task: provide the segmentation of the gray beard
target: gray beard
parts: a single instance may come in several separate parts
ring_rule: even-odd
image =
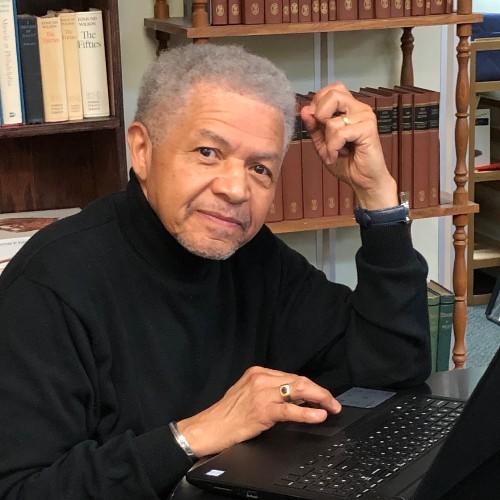
[[[174,236],[178,242],[187,250],[193,254],[200,257],[212,260],[226,260],[234,254],[239,247],[234,248],[224,252],[214,250],[210,251],[204,251],[199,249],[195,247],[181,235]]]

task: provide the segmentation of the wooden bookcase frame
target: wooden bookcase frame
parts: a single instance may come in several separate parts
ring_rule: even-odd
[[[69,8],[79,12],[93,6],[102,10],[105,41],[110,111],[110,117],[40,124],[0,127],[0,213],[84,206],[98,197],[124,188],[127,178],[123,107],[120,43],[118,17],[118,0],[17,0],[18,13],[44,15],[48,9],[58,10]]]
[[[467,284],[467,299],[469,304],[486,304],[490,297],[491,293],[474,293],[474,270],[479,269],[500,266],[500,243],[488,238],[476,238],[474,215],[470,215],[468,227],[467,268],[468,273]],[[500,91],[500,81],[486,81],[476,82],[477,56],[478,52],[485,51],[500,50],[500,38],[484,38],[471,41],[470,78],[470,123],[475,124],[480,92]],[[469,130],[469,168],[468,187],[469,199],[472,203],[475,199],[475,184],[479,182],[500,181],[500,171],[491,171],[475,172],[474,157],[472,153],[475,149],[475,127],[471,126]]]
[[[167,49],[170,35],[183,35],[197,43],[206,43],[208,39],[232,36],[249,36],[367,30],[395,28],[402,28],[401,47],[403,55],[401,78],[401,85],[412,85],[414,80],[412,57],[414,42],[412,31],[414,27],[452,24],[457,26],[457,49],[458,71],[455,94],[456,108],[455,142],[456,156],[456,164],[454,170],[454,179],[456,186],[449,203],[423,209],[412,210],[412,218],[424,218],[446,216],[452,216],[454,225],[453,242],[455,253],[453,268],[453,287],[456,299],[453,322],[455,340],[453,352],[453,361],[456,368],[463,367],[466,359],[465,336],[467,317],[466,295],[467,289],[467,274],[465,253],[467,242],[466,228],[469,215],[479,211],[478,205],[469,201],[466,185],[468,180],[468,169],[466,157],[469,134],[469,79],[470,39],[473,23],[482,21],[482,15],[472,13],[472,0],[458,0],[457,12],[450,14],[399,18],[325,22],[321,23],[251,25],[210,26],[208,16],[208,0],[193,0],[191,16],[181,19],[173,18],[169,19],[164,0],[155,0],[155,12],[158,17],[144,19],[145,27],[154,30],[158,45],[158,52]],[[355,225],[354,218],[347,216],[337,216],[293,221],[286,221],[268,224],[275,233],[302,231],[351,226]]]

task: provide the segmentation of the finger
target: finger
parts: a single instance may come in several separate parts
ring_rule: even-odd
[[[314,115],[317,120],[323,123],[332,118],[335,114],[344,113],[351,114],[367,110],[372,110],[369,106],[355,99],[350,92],[335,89],[331,89],[319,100],[314,103]]]
[[[269,417],[274,422],[290,422],[309,423],[313,424],[322,422],[327,418],[328,414],[326,410],[322,409],[305,408],[292,404],[279,404],[275,405],[272,405],[269,410],[270,414]]]
[[[295,376],[294,380],[283,383],[289,387],[290,391],[290,396],[291,401],[306,401],[319,404],[321,407],[332,413],[339,413],[341,410],[341,405],[328,390],[324,388],[307,378],[308,377]],[[267,395],[272,401],[277,403],[285,401],[281,393],[280,388],[282,384],[279,386],[272,387],[266,390]]]

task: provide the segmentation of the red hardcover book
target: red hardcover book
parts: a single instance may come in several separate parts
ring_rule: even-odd
[[[405,0],[391,0],[391,17],[403,17],[404,15],[403,2]]]
[[[425,15],[430,15],[431,13],[431,0],[425,0]]]
[[[381,95],[376,92],[371,92],[370,90],[362,88],[359,92],[365,95],[375,97],[375,112],[377,117],[377,121],[379,136],[386,164],[388,170],[392,173],[393,130],[393,97],[392,96]]]
[[[265,0],[265,24],[273,24],[282,23],[282,0]]]
[[[228,0],[228,24],[232,25],[237,24],[241,24],[241,0]]]
[[[413,163],[414,167],[413,172],[413,204],[414,208],[424,208],[429,206],[429,176],[430,172],[429,157],[430,138],[429,137],[429,118],[428,114],[429,100],[427,93],[422,93],[415,91],[408,87],[395,87],[407,90],[413,93],[414,113],[414,124],[413,128],[414,132]]]
[[[375,0],[358,0],[358,15],[359,19],[371,19],[375,17],[375,6],[374,4]]]
[[[290,0],[283,0],[282,17],[282,22],[285,23],[290,23]]]
[[[429,103],[427,108],[428,116],[429,144],[429,152],[428,156],[429,162],[429,206],[438,206],[440,202],[440,154],[439,131],[439,115],[440,93],[435,91],[418,87],[408,87],[413,91],[426,94]]]
[[[302,121],[301,147],[302,167],[303,212],[305,218],[310,218],[319,217],[323,215],[322,161],[317,153],[308,131]],[[303,95],[297,95],[300,108],[310,104],[310,98]]]
[[[302,23],[311,22],[311,0],[299,0],[299,23]]]
[[[302,181],[302,170],[301,145],[302,123],[297,104],[297,113],[296,117],[293,137],[283,161],[281,171],[283,187],[283,207],[285,220],[293,220],[303,218]]]
[[[323,22],[328,22],[329,19],[328,14],[328,0],[320,0],[320,21]]]
[[[413,205],[413,94],[405,90],[384,88],[383,90],[395,92],[398,96],[398,101],[399,117],[398,122],[399,126],[398,141],[399,172],[398,173],[398,193],[405,192],[411,208]]]
[[[355,197],[354,192],[350,184],[339,180],[339,215],[352,215],[354,210]]]
[[[298,23],[299,21],[299,0],[290,0],[290,22],[293,23]]]
[[[392,97],[392,142],[391,165],[387,165],[388,168],[396,183],[399,183],[399,143],[398,139],[399,131],[399,101],[398,94],[392,90],[387,90],[379,88],[370,88],[366,88],[367,91],[387,97]]]
[[[319,22],[320,20],[320,0],[312,0],[311,3],[311,18],[312,22]]]
[[[446,13],[452,13],[453,11],[453,0],[446,0],[446,7],[445,9]]]
[[[282,175],[280,175],[276,186],[275,196],[267,216],[265,222],[275,222],[282,221],[284,217],[283,208],[283,188]]]
[[[211,25],[228,25],[228,0],[211,0]]]
[[[358,19],[358,2],[355,0],[337,0],[337,20],[353,20]]]
[[[339,181],[337,177],[333,174],[323,165],[322,171],[323,177],[323,216],[334,216],[339,214]]]
[[[444,14],[446,11],[446,0],[431,0],[431,7],[430,5],[431,10],[431,14]]]
[[[412,16],[425,15],[425,1],[427,0],[412,0],[412,9],[411,7]]]
[[[375,0],[375,17],[380,19],[381,18],[387,18],[391,17],[391,7],[390,0]]]
[[[412,0],[404,0],[404,16],[407,17],[412,15],[411,9],[412,5]]]
[[[329,0],[328,5],[329,5],[328,12],[328,19],[329,21],[333,21],[337,19],[337,0]]]
[[[243,4],[242,15],[242,20],[243,24],[264,24],[265,19],[265,15],[264,0],[242,0]]]

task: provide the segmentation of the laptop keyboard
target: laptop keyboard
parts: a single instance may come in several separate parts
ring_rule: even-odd
[[[370,433],[358,439],[347,438],[340,442],[335,442],[275,482],[276,485],[287,487],[295,490],[300,489],[348,498],[360,498],[366,493],[373,490],[383,482],[414,461],[446,437],[454,423],[461,413],[464,403],[420,396],[412,396],[398,402],[388,413],[388,418],[372,429]]]

